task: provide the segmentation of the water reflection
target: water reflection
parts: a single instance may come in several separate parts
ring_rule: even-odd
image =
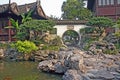
[[[11,80],[13,79],[9,76],[7,76],[2,79],[4,80]]]
[[[1,61],[0,64],[0,80],[61,80],[61,76],[57,75],[44,73],[37,70],[37,68],[38,62],[7,62]]]
[[[0,62],[0,70],[1,72],[4,68],[4,64],[1,60]]]

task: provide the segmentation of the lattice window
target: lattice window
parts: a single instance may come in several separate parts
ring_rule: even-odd
[[[117,0],[117,3],[120,4],[120,0]]]
[[[98,5],[101,6],[102,4],[102,0],[98,0]]]
[[[110,0],[107,0],[107,5],[110,5]]]
[[[98,0],[98,4],[99,6],[110,5],[114,5],[114,0]],[[119,0],[119,4],[120,2],[120,0]]]
[[[110,4],[113,5],[114,4],[114,0],[109,0],[111,1]]]

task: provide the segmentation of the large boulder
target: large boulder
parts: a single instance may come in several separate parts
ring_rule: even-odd
[[[83,79],[80,72],[76,70],[69,70],[63,75],[62,79],[65,80],[83,80]]]
[[[77,53],[73,53],[73,51],[66,51],[68,52],[64,51],[60,51],[58,54],[58,60],[57,58],[56,62],[52,62],[52,60],[48,60],[41,62],[40,63],[38,67],[41,67],[39,69],[43,70],[44,71],[49,70],[47,71],[52,71],[56,73],[64,73],[69,69],[81,70],[81,72],[85,72],[86,71],[85,68],[83,60],[83,56],[82,55],[78,53],[77,55]],[[52,65],[52,68],[49,68],[49,65]],[[44,69],[45,68],[47,69]],[[50,70],[51,69],[53,70]]]
[[[62,78],[64,80],[120,80],[120,54],[112,55],[99,53],[92,55],[94,54],[88,54],[87,50],[86,52],[80,50],[74,49],[73,50],[65,51],[60,51],[58,54],[58,58],[52,61],[53,60],[49,60],[41,62],[40,63],[38,67],[40,69],[47,72],[52,72],[62,74],[64,74]],[[107,45],[103,43],[96,43],[97,45],[98,47],[98,45],[102,47],[106,47],[106,48],[110,49],[114,48],[112,44],[107,44]]]
[[[24,54],[23,53],[19,53],[16,49],[8,48],[5,52],[5,59],[9,61],[10,60],[15,61],[19,61],[24,60]]]
[[[58,61],[55,65],[55,73],[64,74],[67,70],[68,68],[65,66],[63,61]]]
[[[96,70],[92,69],[94,70],[84,75],[88,76],[91,80],[97,80],[95,79],[100,80],[114,80],[115,78],[115,76],[110,72],[104,69],[102,70]]]
[[[46,50],[38,50],[37,52],[33,53],[35,58],[35,61],[41,61],[53,59],[57,59],[58,57],[58,51],[54,51]]]
[[[102,53],[107,54],[117,54],[118,52],[118,51],[113,43],[108,42],[104,41],[94,41],[94,42],[90,44],[89,51],[95,54],[104,54]]]
[[[57,60],[45,60],[47,61],[43,61],[39,63],[38,68],[39,69],[46,72],[55,72],[55,70],[54,66],[57,62]]]
[[[83,58],[83,56],[79,54],[74,54],[72,55],[67,59],[65,60],[65,64],[64,65],[70,69],[81,70],[83,72],[87,71],[85,69]]]
[[[73,52],[71,51],[60,51],[58,54],[58,60],[63,60],[68,59],[72,54],[73,56]]]

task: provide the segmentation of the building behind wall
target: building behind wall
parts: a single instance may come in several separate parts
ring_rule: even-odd
[[[28,4],[22,5],[17,5],[15,2],[11,3],[9,1],[9,4],[6,4],[0,5],[0,41],[10,41],[14,40],[13,37],[15,34],[15,30],[13,28],[9,29],[5,27],[10,26],[11,26],[10,18],[13,18],[14,20],[18,20],[19,23],[21,23],[22,18],[21,14],[24,14],[22,13],[26,14],[30,11],[32,11],[31,15],[32,19],[42,20],[46,20],[47,18],[47,17],[44,12],[42,8],[39,0],[36,1],[36,2]]]
[[[117,20],[120,16],[120,0],[88,0],[87,8],[93,12],[95,16],[102,16],[112,18],[113,20]]]

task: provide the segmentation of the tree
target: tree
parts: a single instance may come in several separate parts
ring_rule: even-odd
[[[119,30],[114,34],[119,38],[120,41],[120,20],[118,20],[116,24],[116,28]]]
[[[16,35],[14,37],[18,39],[23,40],[25,39],[28,34],[28,33],[25,32],[30,32],[26,29],[25,28],[21,28],[19,24],[20,24],[18,21],[19,20],[15,20],[11,18],[10,17],[11,24],[12,22],[12,27],[16,29]],[[31,15],[32,11],[30,11],[26,14],[21,14],[22,19],[21,23],[22,24],[28,21],[32,20]],[[23,29],[22,31],[21,33],[21,29]],[[21,38],[22,39],[20,39],[20,38]]]
[[[115,32],[115,36],[119,39],[117,41],[117,45],[120,49],[120,19],[118,19],[118,20],[114,26],[112,27],[116,27],[114,28],[119,29]]]
[[[27,39],[28,41],[30,38],[30,31],[33,31],[34,35],[37,37],[41,31],[41,33],[44,31],[48,31],[52,29],[54,28],[52,27],[56,24],[52,21],[50,20],[29,20],[31,21],[24,22],[24,23],[20,25],[20,31],[17,37],[18,38],[21,40],[22,39],[23,40]],[[24,36],[23,37],[23,35],[24,35]]]
[[[18,31],[19,30],[19,26],[18,19],[16,22],[14,19],[10,18],[10,22],[11,21],[13,27]]]
[[[113,26],[113,22],[112,19],[110,19],[106,17],[94,17],[90,19],[89,20],[86,24],[86,25],[96,27],[100,27],[98,28],[103,27],[101,28],[112,27]]]
[[[106,17],[94,17],[90,19],[89,20],[86,24],[86,25],[98,28],[100,31],[100,32],[104,30],[106,29],[104,28],[111,27],[113,26],[113,22],[112,19],[110,19]]]
[[[88,9],[84,8],[84,5],[83,0],[68,0],[64,2],[63,1],[62,10],[63,14],[62,15],[63,19],[70,19],[74,20],[78,19],[81,20],[85,20],[91,17],[92,15],[92,14]]]
[[[90,19],[86,24],[86,25],[94,27],[96,27],[96,31],[93,32],[98,32],[99,30],[100,36],[100,40],[99,38],[100,41],[104,39],[103,38],[107,35],[106,34],[105,28],[110,27],[114,26],[113,25],[113,23],[112,19],[110,19],[106,17],[94,17]]]
[[[22,13],[24,14],[21,14],[22,19],[22,23],[32,20],[31,13],[32,15],[32,11],[30,11],[26,14]]]

